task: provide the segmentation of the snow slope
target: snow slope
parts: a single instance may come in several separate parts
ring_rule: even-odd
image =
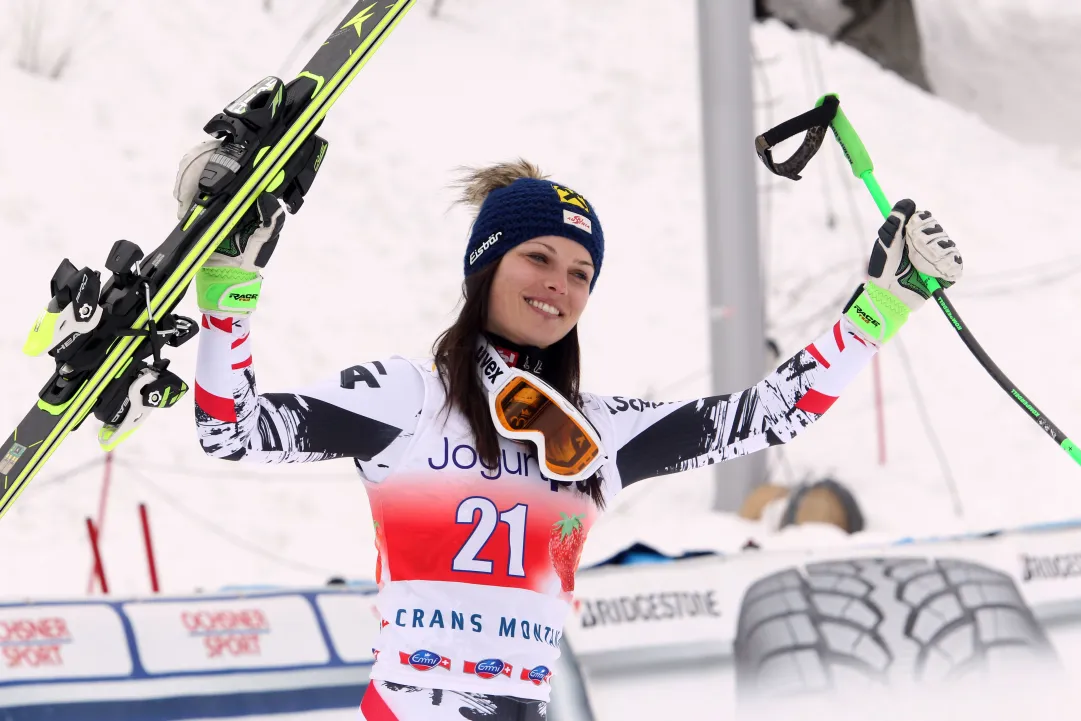
[[[446,0],[438,17],[421,1],[344,96],[320,131],[332,146],[304,212],[289,219],[253,329],[260,388],[279,391],[391,353],[420,355],[453,316],[468,216],[452,202],[454,169],[523,155],[590,197],[603,216],[609,241],[605,269],[583,324],[585,388],[599,392],[676,400],[709,392],[694,4],[607,0],[569,6],[569,0],[510,4],[496,0]],[[46,55],[83,23],[69,66],[57,82],[15,68],[16,41],[0,44],[0,85],[23,109],[0,116],[0,230],[10,268],[0,294],[9,322],[0,329],[4,373],[0,401],[7,424],[15,423],[49,373],[49,361],[22,357],[17,350],[46,297],[47,279],[61,257],[99,268],[110,243],[121,236],[152,248],[172,227],[175,209],[170,194],[176,161],[221,106],[266,73],[292,74],[310,51],[295,40],[320,15],[336,18],[347,3],[262,2],[233,0],[247,25],[242,38],[210,0],[163,4],[119,0],[88,18],[50,3],[47,18],[57,40],[41,43]],[[1077,349],[1061,320],[1079,301],[1071,274],[1081,266],[1068,213],[1081,176],[1048,151],[1021,146],[969,115],[907,86],[858,54],[772,24],[755,29],[760,129],[805,110],[822,91],[836,91],[879,165],[878,177],[891,197],[911,196],[934,211],[961,244],[969,277],[950,294],[991,355],[1067,431],[1081,399],[1081,383],[1070,371]],[[781,482],[829,472],[855,489],[869,517],[870,533],[857,541],[1078,516],[1081,492],[1076,469],[981,371],[935,308],[927,308],[881,356],[889,463],[878,466],[870,373],[858,380],[827,417],[775,460]],[[246,583],[321,584],[331,573],[366,578],[375,560],[366,499],[348,461],[281,469],[213,463],[197,450],[190,397],[171,413],[160,413],[117,453],[105,523],[104,554],[114,592],[139,593],[147,588],[134,507],[142,499],[150,506],[163,583],[168,592]],[[855,178],[841,174],[839,153],[831,144],[798,184],[760,176],[770,332],[788,355],[826,327],[854,287],[879,218]],[[9,549],[0,596],[82,594],[90,566],[82,519],[97,512],[102,466],[91,429],[73,434],[0,524],[0,544]],[[756,526],[708,513],[709,474],[696,473],[639,484],[626,493],[586,548],[590,559],[634,534],[668,547],[737,546]],[[902,363],[905,350],[962,496],[965,516],[956,519]],[[765,543],[836,543],[836,536],[799,530]],[[21,27],[14,11],[0,14],[0,38],[18,39]],[[193,378],[194,348],[173,352],[174,370]]]
[[[1081,79],[1076,72],[1081,56],[1076,40],[1081,29],[1081,5],[1057,0],[968,0],[964,3],[918,0],[914,4],[924,50],[924,61],[932,86],[939,96],[975,114],[1023,141],[1058,148],[1074,165],[1081,165],[1081,142],[1077,137],[1075,120],[1081,108]]]

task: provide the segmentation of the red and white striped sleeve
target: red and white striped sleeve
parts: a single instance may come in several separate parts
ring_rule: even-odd
[[[824,414],[875,354],[878,348],[860,336],[848,319],[841,317],[832,327],[751,388],[735,393],[675,402],[662,402],[619,396],[596,398],[606,407],[612,436],[608,446],[614,448],[622,487],[642,479],[679,472],[730,459],[790,441]]]
[[[854,377],[868,364],[878,349],[860,336],[851,322],[842,316],[829,331],[804,348],[805,352],[813,358],[818,367],[812,384],[804,391],[795,404],[796,408],[817,415],[823,414],[830,408]]]

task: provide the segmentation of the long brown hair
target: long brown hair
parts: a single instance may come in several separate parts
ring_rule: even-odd
[[[486,392],[477,375],[474,359],[477,338],[483,334],[488,316],[490,291],[500,260],[465,278],[462,288],[462,307],[454,323],[439,335],[433,345],[433,356],[446,392],[445,411],[455,410],[463,415],[471,429],[479,459],[487,468],[498,468],[501,463],[499,437],[491,417]],[[576,325],[564,337],[548,348],[545,364],[547,371],[543,379],[577,407],[583,407],[579,391],[580,371],[580,348]],[[467,169],[459,184],[463,189],[460,202],[479,208],[490,191],[510,184],[519,177],[545,178],[537,167],[524,159],[479,169]],[[578,491],[589,495],[598,508],[603,508],[604,504],[599,475],[595,474],[587,480],[576,484]]]

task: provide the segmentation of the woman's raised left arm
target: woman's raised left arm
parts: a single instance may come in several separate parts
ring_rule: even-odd
[[[843,316],[832,327],[754,386],[740,392],[684,401],[659,403],[618,396],[598,398],[606,408],[615,431],[612,441],[623,487],[638,480],[683,471],[726,460],[789,441],[824,414],[852,379],[868,364],[876,351],[875,346],[861,337]]]
[[[878,232],[868,266],[868,280],[855,291],[836,323],[759,383],[741,392],[673,403],[650,402],[618,396],[596,398],[607,410],[613,433],[609,440],[624,487],[638,480],[688,470],[740,456],[791,440],[825,413],[852,380],[930,294],[919,273],[937,278],[944,288],[960,279],[962,264],[956,246],[929,212],[918,211],[912,200],[899,201]]]

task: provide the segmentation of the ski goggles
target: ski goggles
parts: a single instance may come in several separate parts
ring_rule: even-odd
[[[542,473],[548,479],[567,483],[585,480],[595,474],[607,460],[599,433],[580,410],[549,385],[532,374],[508,366],[495,348],[484,339],[480,337],[475,355],[479,376],[488,393],[490,410],[497,431],[505,438],[516,441],[528,441],[535,446]]]

